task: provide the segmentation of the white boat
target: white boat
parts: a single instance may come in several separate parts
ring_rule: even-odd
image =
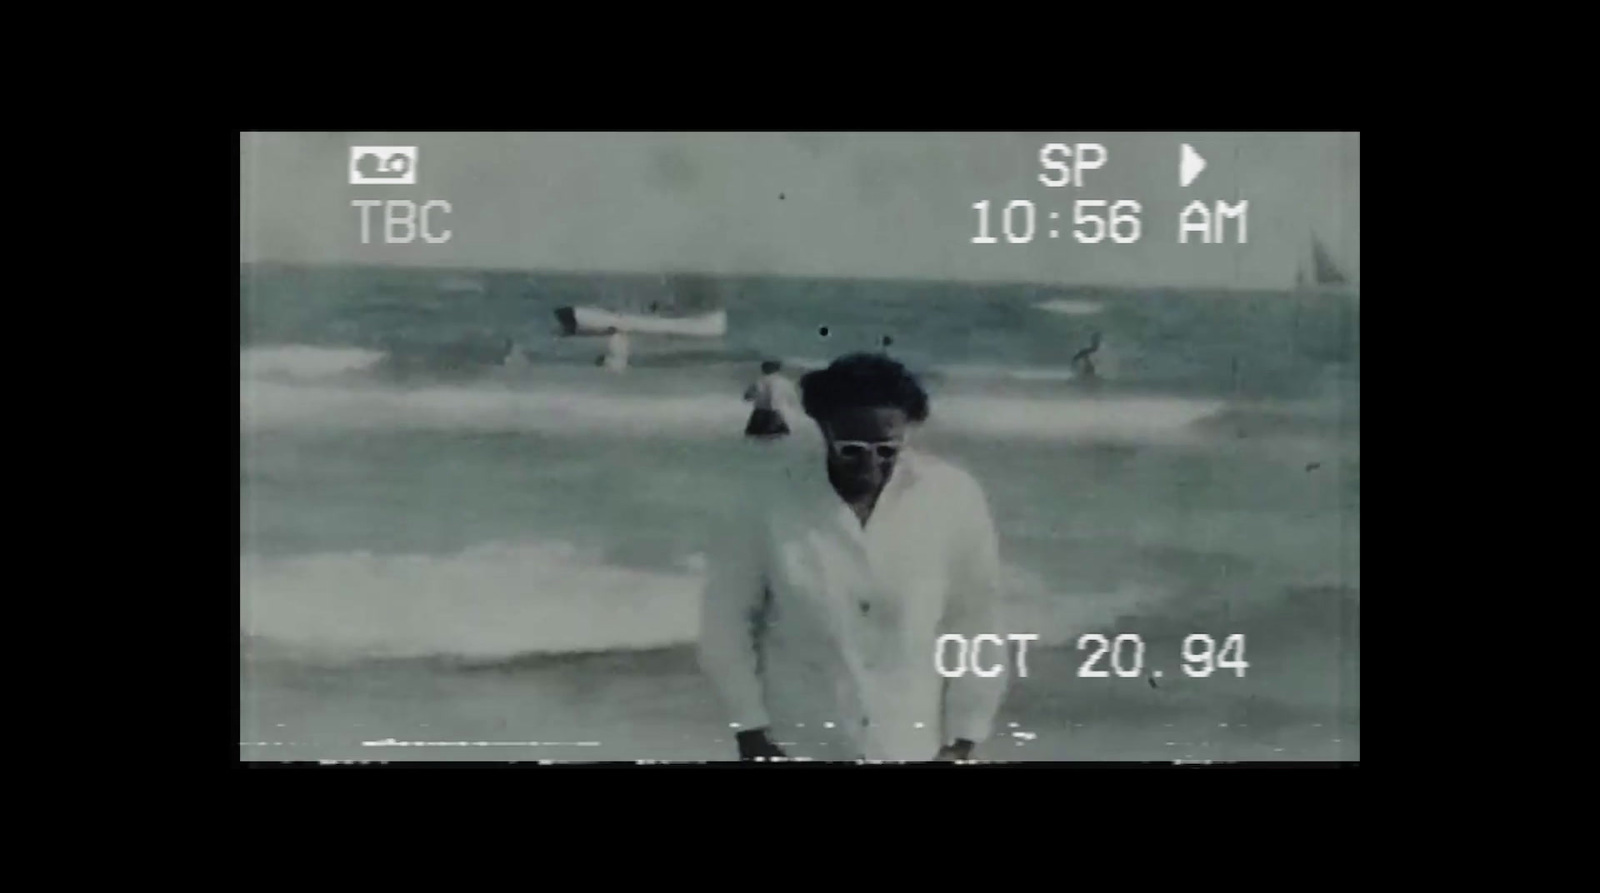
[[[666,316],[618,313],[590,306],[556,308],[555,315],[565,335],[605,335],[614,331],[635,334],[672,335],[688,337],[719,338],[725,335],[727,330],[726,311],[721,309],[694,316]]]
[[[460,293],[483,294],[485,290],[484,282],[475,277],[460,275],[441,277],[437,283],[438,290],[447,293]]]
[[[1104,308],[1101,303],[1085,300],[1063,299],[1054,299],[1033,305],[1036,309],[1065,315],[1078,316],[1096,315],[1102,312]]]

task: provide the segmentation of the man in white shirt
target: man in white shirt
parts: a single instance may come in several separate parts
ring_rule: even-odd
[[[821,429],[825,455],[792,462],[752,489],[749,509],[737,514],[712,563],[702,605],[699,658],[730,714],[741,759],[792,757],[828,760],[921,761],[967,759],[976,744],[988,738],[1005,690],[1006,649],[991,649],[974,661],[986,673],[947,678],[937,670],[935,649],[941,634],[1001,635],[998,541],[984,492],[966,471],[907,447],[907,431],[928,417],[928,396],[901,364],[883,355],[857,354],[802,378],[803,410]]]

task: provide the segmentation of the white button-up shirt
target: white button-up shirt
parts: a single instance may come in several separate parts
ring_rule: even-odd
[[[774,487],[754,487],[758,503],[741,516],[715,553],[702,606],[699,657],[739,729],[770,728],[770,737],[791,756],[816,759],[926,761],[954,739],[986,740],[1004,693],[1006,676],[945,678],[936,667],[935,644],[942,633],[1002,635],[997,536],[982,488],[963,469],[906,449],[865,525],[831,487],[821,455],[807,454],[775,471]],[[1005,660],[1004,649],[988,648],[981,661],[985,669]],[[958,648],[950,645],[946,665],[954,669]]]

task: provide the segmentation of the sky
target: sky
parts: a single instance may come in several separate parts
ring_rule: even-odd
[[[1041,133],[636,133],[474,133],[440,132],[241,133],[241,261],[530,270],[657,273],[662,272],[1044,283],[1082,285],[1280,288],[1292,286],[1297,264],[1306,262],[1313,231],[1355,283],[1360,273],[1360,135],[1356,133],[1062,133]],[[434,235],[451,232],[445,243],[384,244],[381,214],[351,206],[356,199],[449,201],[450,212],[432,214]],[[1132,244],[1080,244],[1073,236],[1077,200],[1139,201],[1140,238]],[[417,146],[415,185],[350,185],[350,146]],[[1229,220],[1224,244],[1178,243],[1178,216],[1196,199],[1210,206],[1247,200],[1245,244],[1238,244],[1236,222]],[[1049,144],[1099,143],[1106,151],[1104,166],[1082,171],[1083,184],[1051,188],[1040,182],[1042,148]],[[1026,244],[1008,243],[1002,229],[1003,209],[1022,199],[1036,208],[1034,238]],[[1208,165],[1187,189],[1179,184],[1180,147],[1190,143]],[[975,244],[980,216],[973,203],[988,200],[990,244]],[[373,213],[369,244],[362,244],[361,214]]]

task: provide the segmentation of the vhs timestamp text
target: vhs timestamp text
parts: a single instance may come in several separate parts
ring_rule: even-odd
[[[1146,675],[1146,647],[1138,634],[1122,634],[1109,639],[1103,634],[1093,633],[1079,636],[1076,649],[1089,652],[1078,671],[1078,677],[1105,678],[1113,675],[1124,678],[1137,678]],[[1249,665],[1245,659],[1245,636],[1241,634],[1226,635],[1219,648],[1215,638],[1202,632],[1185,636],[1181,649],[1183,662],[1181,666],[1183,673],[1191,677],[1208,677],[1220,670],[1232,670],[1236,676],[1244,676]],[[1149,672],[1150,677],[1160,677],[1163,671],[1153,667]],[[1109,669],[1100,667],[1103,662]]]

